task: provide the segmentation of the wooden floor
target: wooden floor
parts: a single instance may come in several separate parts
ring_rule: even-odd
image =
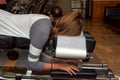
[[[119,34],[115,32],[111,29],[112,26],[106,24],[101,20],[97,19],[95,20],[86,20],[85,23],[84,30],[90,32],[93,36],[95,39],[97,44],[96,45],[94,52],[101,61],[103,63],[107,63],[110,69],[112,69],[115,74],[119,76],[120,76],[120,34]]]

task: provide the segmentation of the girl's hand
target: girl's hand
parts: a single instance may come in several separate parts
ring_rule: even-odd
[[[72,75],[76,75],[76,71],[79,72],[79,70],[77,66],[72,65],[64,63],[60,63],[56,64],[53,64],[53,67],[51,68],[56,69],[63,70],[67,72],[72,76]]]

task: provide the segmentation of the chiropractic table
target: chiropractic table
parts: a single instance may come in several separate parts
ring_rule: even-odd
[[[85,31],[84,30],[80,36],[72,37],[62,36],[58,36],[53,39],[49,39],[43,50],[45,53],[53,57],[70,60],[78,60],[78,64],[69,63],[78,66],[80,70],[80,72],[77,72],[77,75],[71,76],[66,72],[61,70],[52,70],[49,72],[39,72],[33,71],[28,68],[27,61],[28,50],[30,42],[28,39],[22,38],[18,38],[14,37],[6,36],[1,35],[0,38],[0,79],[9,79],[14,80],[12,79],[18,80],[22,80],[26,79],[33,80],[71,80],[119,80],[114,74],[112,70],[110,69],[109,68],[107,64],[104,64],[100,62],[100,61],[94,53],[94,49],[96,44],[96,42],[94,38],[89,32]]]

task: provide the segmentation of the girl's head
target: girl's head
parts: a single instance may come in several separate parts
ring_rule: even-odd
[[[61,35],[68,36],[76,36],[80,35],[82,28],[83,24],[82,20],[83,22],[83,17],[82,17],[80,12],[71,12],[67,14],[62,17],[58,18],[53,25],[52,37],[53,36]]]

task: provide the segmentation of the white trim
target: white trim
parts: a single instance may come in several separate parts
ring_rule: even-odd
[[[32,70],[27,70],[26,75],[27,76],[31,76],[32,72]]]
[[[40,59],[39,58],[33,59],[35,58],[31,58],[29,55],[28,60],[28,61],[32,62],[36,62]]]
[[[32,55],[39,56],[42,50],[34,47],[31,43],[30,45],[30,47],[29,51]]]

